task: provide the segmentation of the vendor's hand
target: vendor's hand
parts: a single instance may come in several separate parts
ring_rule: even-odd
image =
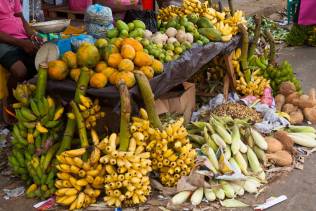
[[[33,45],[33,42],[29,40],[23,40],[21,43],[21,47],[26,53],[31,55],[35,54],[38,48],[37,47],[34,43]]]
[[[37,35],[35,34],[34,34],[30,36],[30,39],[38,46],[36,47],[40,47],[43,43],[43,39]]]

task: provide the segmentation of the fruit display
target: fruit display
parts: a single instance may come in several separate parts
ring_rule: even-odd
[[[51,97],[45,97],[46,82],[47,76],[47,65],[41,64],[39,69],[37,85],[36,86],[27,84],[20,84],[13,92],[18,102],[14,104],[17,122],[13,127],[12,132],[13,138],[12,142],[13,146],[12,153],[8,159],[14,173],[24,180],[26,184],[30,185],[27,192],[27,197],[47,198],[55,192],[54,181],[56,172],[52,163],[55,157],[55,154],[59,148],[59,135],[63,125],[62,116],[64,108],[58,105],[58,103]]]
[[[124,38],[128,38],[126,37],[135,38],[142,38],[144,35],[146,27],[145,23],[140,20],[135,20],[129,23],[128,24],[121,20],[117,20],[115,23],[116,27],[107,31],[106,33],[106,37],[111,40],[110,41],[110,42],[114,41],[111,39],[119,38],[117,37]]]
[[[104,164],[107,174],[104,179],[105,183],[105,191],[106,195],[104,198],[105,203],[109,206],[121,207],[122,206],[134,206],[146,202],[147,198],[151,192],[150,180],[148,174],[152,170],[151,166],[150,153],[145,152],[144,143],[145,134],[131,129],[133,124],[135,124],[137,118],[133,118],[133,122],[130,126],[131,105],[129,93],[126,84],[121,80],[118,88],[119,88],[121,99],[121,112],[120,131],[119,135],[114,133],[102,140],[101,145],[102,145],[101,150],[106,154],[100,158],[100,162]],[[142,109],[143,118],[147,117],[146,111]]]
[[[312,25],[310,26],[301,25],[297,24],[293,24],[293,25],[289,33],[287,34],[286,39],[286,43],[291,46],[300,46],[305,44],[309,45],[314,46],[316,45],[316,27]]]
[[[195,163],[196,153],[187,137],[188,133],[183,125],[185,119],[181,118],[174,122],[167,122],[166,124],[162,125],[160,120],[154,108],[153,94],[151,88],[147,79],[143,73],[137,72],[135,76],[143,97],[150,125],[147,129],[147,133],[149,136],[146,147],[146,151],[150,152],[150,157],[152,161],[152,167],[155,172],[159,173],[159,177],[162,184],[169,187],[176,186],[179,179],[183,176],[189,175]]]
[[[256,69],[249,65],[249,63],[248,58],[252,58],[256,56],[250,54],[252,53],[250,50],[248,55],[248,51],[249,42],[248,37],[248,33],[245,27],[241,24],[237,26],[239,26],[240,30],[242,33],[242,45],[240,59],[240,65],[236,65],[236,60],[234,63],[233,61],[235,71],[239,77],[236,81],[236,90],[242,94],[248,96],[246,95],[251,95],[256,96],[258,97],[263,95],[265,88],[270,87],[270,81],[260,75],[261,71],[260,67],[256,68]],[[256,48],[256,42],[254,45],[254,42],[250,48]],[[236,56],[236,51],[235,54]]]
[[[225,12],[217,12],[214,8],[208,7],[208,1],[203,2],[203,3],[198,0],[187,0],[183,2],[182,7],[170,6],[166,7],[159,10],[158,20],[160,20],[163,22],[167,22],[171,19],[178,17],[188,16],[192,21],[196,20],[200,17],[204,17],[210,21],[213,27],[204,27],[205,25],[198,26],[204,29],[199,32],[205,36],[209,33],[210,29],[206,30],[203,28],[213,28],[220,32],[221,40],[225,41],[229,41],[232,37],[234,35],[238,33],[238,29],[237,25],[240,23],[247,23],[243,15],[242,11],[236,11],[231,17],[229,11]]]

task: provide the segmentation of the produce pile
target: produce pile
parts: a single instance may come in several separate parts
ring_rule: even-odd
[[[288,167],[294,165],[301,150],[316,147],[316,130],[309,126],[297,126],[305,121],[316,122],[316,98],[315,89],[311,89],[308,95],[302,94],[300,84],[294,75],[291,66],[285,61],[279,66],[274,60],[274,42],[270,32],[264,30],[264,36],[269,40],[270,50],[260,54],[256,53],[256,45],[261,33],[260,19],[255,18],[254,41],[249,47],[248,34],[241,11],[229,11],[219,12],[198,0],[185,0],[181,7],[170,6],[159,11],[159,32],[153,34],[147,30],[144,23],[138,20],[128,23],[118,20],[115,27],[107,32],[106,38],[97,39],[94,44],[82,43],[76,52],[68,51],[59,59],[39,66],[37,85],[20,84],[12,92],[17,101],[14,105],[17,122],[11,129],[13,147],[8,160],[13,173],[24,181],[27,187],[26,196],[45,199],[55,195],[55,202],[71,210],[86,208],[102,200],[107,207],[120,208],[140,206],[155,196],[154,188],[169,196],[172,205],[182,206],[189,198],[193,208],[200,209],[209,202],[219,203],[225,207],[244,207],[249,206],[236,198],[246,193],[259,194],[272,177],[269,170],[277,166]],[[239,102],[226,101],[210,110],[199,115],[199,119],[186,124],[182,115],[172,115],[165,119],[159,118],[155,106],[155,98],[149,82],[154,76],[163,73],[164,63],[177,59],[186,50],[191,48],[193,43],[204,45],[212,41],[227,41],[240,30],[242,37],[242,47],[234,50],[231,55],[233,67],[237,77],[236,91],[242,96],[248,96],[241,101],[256,97],[249,107]],[[107,117],[101,108],[101,99],[93,99],[86,95],[87,88],[104,88],[109,83],[116,87],[120,95],[120,125],[118,130],[107,131],[99,120]],[[64,81],[68,76],[77,83],[73,99],[67,105],[60,99],[45,95],[47,78]],[[269,133],[263,134],[256,129],[256,123],[262,123],[263,115],[252,108],[258,102],[271,112],[272,117],[279,115],[286,116],[291,124],[275,129]],[[223,56],[217,56],[198,73],[192,80],[196,82],[210,80],[220,83],[226,74],[226,65]],[[137,113],[132,113],[132,102],[129,90],[134,85],[138,86],[143,102],[144,108],[140,108]],[[204,96],[208,103],[210,96]],[[213,93],[213,89],[209,89],[208,93]],[[212,107],[211,100],[207,108]],[[277,95],[273,98],[272,91]]]
[[[291,46],[300,46],[306,44],[312,46],[316,46],[316,26],[306,26],[295,24],[294,24],[286,37],[286,43]]]

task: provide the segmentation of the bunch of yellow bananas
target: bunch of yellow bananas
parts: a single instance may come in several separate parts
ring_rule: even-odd
[[[171,187],[176,185],[181,176],[185,176],[189,174],[193,166],[195,161],[196,153],[189,141],[187,137],[188,134],[187,131],[183,125],[184,120],[185,119],[181,118],[173,123],[168,124],[163,131],[156,130],[155,134],[151,135],[148,145],[146,147],[147,151],[151,152],[152,166],[155,171],[159,172],[162,184]]]
[[[200,14],[206,13],[205,12],[208,8],[208,2],[206,1],[203,3],[198,0],[184,0],[182,6],[183,9],[185,14],[188,15],[193,14],[191,13]]]
[[[19,101],[19,103],[14,105],[23,104],[28,104],[31,97],[36,88],[36,86],[32,84],[24,83],[22,84],[18,84],[16,88],[12,90],[13,95],[15,98],[15,99]]]
[[[101,157],[92,152],[88,161],[84,161],[80,158],[86,153],[86,148],[81,148],[79,149],[69,150],[64,152],[57,156],[57,159],[60,163],[55,166],[59,171],[57,174],[58,180],[56,180],[55,185],[57,189],[55,193],[57,203],[65,206],[69,206],[69,210],[80,209],[88,206],[91,204],[96,202],[96,199],[100,194],[104,184],[104,180],[105,170],[99,162],[92,162]],[[96,142],[95,144],[100,144]],[[95,145],[95,150],[97,147]]]
[[[124,152],[117,149],[118,139],[117,135],[114,133],[108,138],[104,139],[99,143],[103,145],[99,147],[107,154],[100,158],[101,163],[105,164],[105,169],[107,174],[104,179],[106,196],[104,200],[108,206],[112,206],[121,207],[122,205],[129,206],[140,204],[145,202],[151,191],[150,182],[148,174],[152,169],[151,168],[150,153],[144,151],[144,146],[141,145],[137,146],[137,138],[131,137],[129,144],[128,151]]]
[[[231,28],[232,32],[233,35],[237,34],[239,30],[238,29],[238,24],[241,23],[245,25],[246,27],[247,21],[245,18],[244,13],[240,10],[236,10],[233,16],[226,16],[228,17],[222,20],[225,25],[228,24],[232,29]]]
[[[85,122],[86,128],[89,129],[94,128],[96,125],[96,121],[99,119],[103,118],[105,115],[105,113],[101,111],[101,107],[99,104],[99,100],[96,98],[93,103],[92,100],[90,98],[83,95],[81,95],[80,98],[80,104],[78,104],[80,110]],[[72,119],[76,118],[74,117],[76,116],[72,113],[68,113],[68,117]]]
[[[159,13],[157,17],[158,20],[167,21],[175,17],[180,16],[184,16],[185,14],[182,8],[180,7],[175,6],[171,5],[170,6],[163,8],[159,10]]]
[[[248,83],[246,81],[244,77],[242,76],[235,82],[237,82],[236,86],[237,84],[236,90],[240,92],[244,95],[253,95],[258,97],[262,96],[263,92],[265,88],[270,87],[270,81],[261,76],[254,75],[256,74],[255,72],[257,71],[254,71],[255,74],[252,74],[251,79]]]

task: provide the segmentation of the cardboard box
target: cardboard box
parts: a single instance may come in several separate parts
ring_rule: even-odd
[[[155,101],[155,108],[159,115],[161,114],[168,113],[174,113],[183,114],[185,119],[185,122],[189,122],[193,111],[194,111],[195,107],[195,96],[196,92],[195,85],[196,84],[185,82],[179,87],[177,87],[164,95]]]

